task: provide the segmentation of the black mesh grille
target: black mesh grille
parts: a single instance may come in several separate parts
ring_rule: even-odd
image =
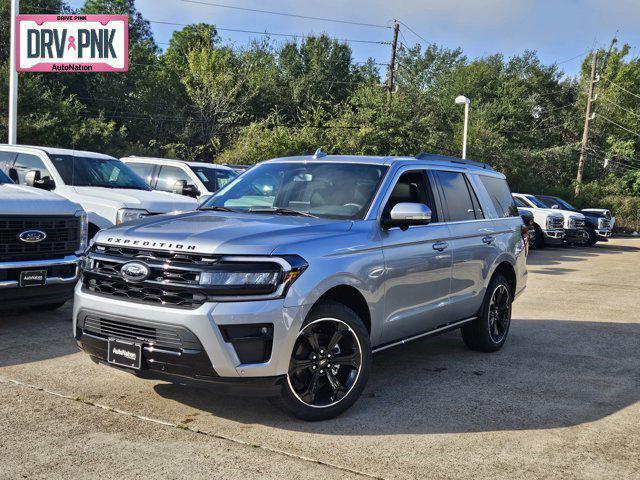
[[[79,233],[79,218],[74,216],[0,216],[0,261],[15,261],[25,259],[33,260],[59,258],[72,253],[78,250],[80,238]],[[23,243],[18,237],[21,233],[28,230],[39,230],[45,233],[46,237],[43,241],[36,243]]]

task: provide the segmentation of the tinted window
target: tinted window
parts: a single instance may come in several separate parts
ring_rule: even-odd
[[[483,218],[482,211],[477,211],[473,204],[478,201],[472,199],[470,188],[464,174],[456,172],[442,171],[437,171],[436,174],[442,188],[449,215],[448,221],[455,221],[474,220],[478,218]]]
[[[16,154],[15,152],[1,151],[0,152],[0,170],[6,172],[7,172],[10,165],[13,161],[13,157],[14,158]]]
[[[530,206],[528,205],[518,197],[512,197],[514,202],[515,203],[517,207],[526,208],[530,208]]]
[[[150,185],[152,181],[152,177],[155,166],[154,164],[140,163],[135,163],[127,162],[127,165],[139,176],[143,179]]]
[[[13,183],[9,177],[1,170],[0,171],[0,184],[9,183]]]
[[[238,175],[235,171],[211,167],[195,166],[189,166],[192,170],[203,183],[208,191],[215,192],[223,187],[232,180],[238,176]]]
[[[175,185],[178,180],[184,180],[188,184],[193,185],[193,181],[183,169],[171,166],[162,166],[159,173],[156,186],[156,189],[161,191],[172,192]]]
[[[405,202],[416,203],[421,203],[426,205],[432,210],[432,223],[438,221],[432,193],[425,171],[413,171],[403,173],[395,185],[384,209],[382,217],[389,218],[391,210],[396,204]]]
[[[43,161],[37,156],[29,154],[19,153],[12,168],[9,169],[9,175],[15,183],[25,184],[25,177],[26,173],[32,170],[39,170],[41,175],[41,179],[52,178],[48,170],[47,170]]]
[[[511,217],[518,216],[518,212],[512,196],[511,192],[505,179],[483,175],[478,175],[488,193],[499,217]]]
[[[50,158],[65,184],[79,187],[83,186],[128,189],[150,190],[149,186],[124,163],[114,158],[85,157],[70,155],[59,155],[49,154]]]
[[[324,218],[347,219],[358,219],[364,216],[388,167],[384,166],[351,163],[318,163],[314,162],[294,162],[266,163],[252,168],[212,196],[203,208],[224,207],[235,210],[263,214],[271,209],[281,208],[305,212]]]

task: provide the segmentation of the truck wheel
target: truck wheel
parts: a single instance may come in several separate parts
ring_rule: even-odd
[[[43,311],[52,311],[57,309],[63,306],[66,302],[67,301],[62,301],[64,302],[59,302],[47,304],[37,305],[30,307],[32,310]]]
[[[511,319],[512,286],[504,276],[498,274],[492,279],[486,292],[484,300],[477,319],[465,325],[461,329],[462,337],[465,344],[472,350],[486,352],[494,352],[500,349],[506,340],[509,330]]]
[[[598,240],[598,238],[594,228],[588,226],[587,231],[588,237],[587,244],[588,246],[592,246],[596,244]]]
[[[545,248],[544,235],[542,229],[536,224],[534,225],[535,233],[535,238],[534,247],[537,249],[541,249]]]
[[[303,324],[295,343],[291,357],[287,379],[283,387],[280,399],[285,409],[294,416],[307,421],[314,421],[332,418],[342,413],[355,403],[361,394],[368,380],[372,356],[369,334],[362,321],[354,311],[340,303],[328,302],[319,305],[312,310]]]

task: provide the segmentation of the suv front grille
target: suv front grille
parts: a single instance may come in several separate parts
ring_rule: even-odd
[[[132,341],[151,346],[155,346],[174,350],[191,349],[201,350],[202,346],[193,333],[183,327],[160,324],[154,322],[120,318],[106,318],[87,314],[81,327],[86,332],[105,338],[113,338]]]
[[[25,259],[36,260],[59,258],[73,253],[78,250],[80,239],[80,218],[73,216],[0,216],[0,261],[16,261]],[[19,240],[18,236],[23,232],[28,230],[38,230],[45,233],[46,237],[43,241],[36,243],[25,243]]]

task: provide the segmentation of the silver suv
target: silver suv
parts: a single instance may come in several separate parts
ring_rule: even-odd
[[[307,420],[329,419],[350,407],[362,393],[370,373],[372,353],[432,334],[461,328],[463,341],[473,350],[491,352],[502,348],[509,330],[512,300],[525,289],[528,237],[504,176],[482,163],[426,154],[414,158],[313,155],[265,161],[228,184],[195,212],[156,216],[99,232],[84,264],[83,279],[76,288],[73,329],[78,343],[94,360],[144,376],[205,382],[277,398],[294,415]]]

